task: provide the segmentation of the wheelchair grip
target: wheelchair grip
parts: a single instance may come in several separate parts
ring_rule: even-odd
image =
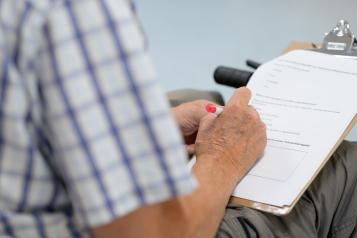
[[[214,73],[214,78],[216,83],[220,84],[237,88],[242,87],[247,85],[249,80],[253,73],[253,72],[242,70],[237,69],[223,66],[218,66],[220,67],[217,67]]]

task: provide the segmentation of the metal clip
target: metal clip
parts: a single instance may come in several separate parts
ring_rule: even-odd
[[[340,20],[335,28],[326,34],[320,49],[313,49],[316,51],[320,52],[334,55],[342,57],[348,57],[357,58],[357,39],[352,33],[350,29],[350,24],[345,20]]]

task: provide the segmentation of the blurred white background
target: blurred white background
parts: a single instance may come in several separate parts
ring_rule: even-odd
[[[151,0],[149,1],[136,1],[137,7],[147,35],[151,51],[160,81],[165,90],[187,88],[216,90],[222,93],[227,100],[231,94],[233,89],[215,84],[212,77],[213,72],[216,66],[223,65],[236,67],[244,69],[247,58],[262,62],[267,61],[279,55],[284,48],[292,41],[307,41],[320,42],[323,38],[325,33],[334,27],[339,19],[345,19],[349,21],[353,32],[357,33],[357,0],[304,0],[296,1],[278,0],[264,1],[252,0],[248,1],[238,0]],[[357,141],[357,126],[347,139]]]

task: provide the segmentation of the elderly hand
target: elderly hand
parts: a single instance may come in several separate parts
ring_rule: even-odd
[[[222,167],[232,167],[236,170],[232,172],[238,176],[237,182],[243,177],[256,162],[259,157],[261,156],[266,145],[266,128],[264,124],[261,120],[257,111],[252,107],[248,105],[251,95],[250,89],[245,88],[241,88],[236,91],[219,116],[212,114],[207,114],[202,118],[196,141],[196,149],[197,161],[203,156],[205,161],[210,157],[214,159],[218,159],[223,163],[228,161],[228,166]]]
[[[182,104],[176,107],[171,109],[174,117],[179,126],[184,137],[188,152],[191,156],[194,152],[195,148],[194,144],[196,139],[196,137],[200,122],[203,117],[207,115],[205,108],[207,104],[212,102],[205,100],[199,100],[195,101]]]

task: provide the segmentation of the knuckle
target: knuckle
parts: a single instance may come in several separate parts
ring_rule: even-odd
[[[259,123],[259,125],[262,130],[266,130],[266,124],[264,123],[260,120]]]
[[[233,110],[239,111],[243,112],[244,111],[244,107],[242,105],[238,104],[233,104],[232,107]]]
[[[249,107],[248,109],[248,113],[249,119],[256,123],[257,123],[261,120],[260,119],[258,112],[254,109]]]
[[[251,112],[251,113],[255,115],[255,117],[259,118],[260,116],[259,117],[259,112],[253,107],[249,107]]]

